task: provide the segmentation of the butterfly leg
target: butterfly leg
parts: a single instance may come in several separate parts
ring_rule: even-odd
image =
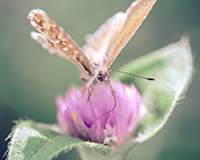
[[[115,109],[117,104],[116,95],[115,97],[115,92],[110,84],[111,83],[106,84],[108,85],[110,89],[114,99],[114,107],[107,113],[109,113]],[[94,85],[89,86],[88,91],[88,99],[86,100],[89,100],[91,96],[95,86],[96,86],[97,83],[92,84]]]
[[[88,99],[86,100],[89,100],[93,91],[95,86],[96,86],[97,83],[94,84],[90,86],[89,85],[88,92]]]
[[[81,79],[83,87],[87,81],[86,79],[82,78]]]

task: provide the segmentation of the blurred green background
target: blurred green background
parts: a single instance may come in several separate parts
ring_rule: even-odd
[[[53,0],[32,1],[18,0],[1,0],[0,3],[0,145],[0,158],[6,150],[8,141],[4,141],[14,125],[13,121],[20,119],[30,119],[39,122],[52,123],[56,123],[56,112],[55,99],[58,94],[63,94],[68,90],[71,85],[76,85],[81,86],[81,82],[78,76],[79,72],[76,66],[56,56],[52,56],[37,43],[30,38],[30,31],[35,30],[26,17],[30,10],[34,8],[40,8],[44,10],[64,28],[74,39],[82,47],[85,43],[85,35],[93,32],[109,18],[119,11],[125,11],[132,2],[132,0],[61,0],[57,1]],[[198,70],[200,70],[200,0],[159,0],[145,21],[129,43],[119,56],[112,68],[117,69],[127,62],[138,57],[177,41],[184,35],[189,36],[194,55],[194,59],[195,71],[193,80],[186,95],[177,107],[164,128],[155,136],[146,142],[139,145],[130,153],[129,160],[186,160],[190,159],[195,160],[200,159],[200,120],[199,116],[200,112],[199,102],[200,94],[200,87],[199,83],[200,77]],[[68,154],[61,154],[58,158],[59,160],[69,158],[80,159],[74,149]]]

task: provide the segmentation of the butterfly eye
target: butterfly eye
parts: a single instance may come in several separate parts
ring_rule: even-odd
[[[104,74],[103,76],[102,72],[99,72],[97,76],[97,79],[101,82],[105,81],[104,80]]]

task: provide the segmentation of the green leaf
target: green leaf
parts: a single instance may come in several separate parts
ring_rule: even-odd
[[[124,71],[138,75],[155,78],[155,81],[149,81],[138,78],[134,78],[130,76],[120,74],[114,75],[117,77],[123,82],[130,83],[134,81],[134,83],[140,92],[142,97],[141,114],[141,122],[137,130],[135,135],[136,137],[135,142],[142,142],[146,140],[152,136],[156,133],[163,127],[173,110],[176,104],[180,99],[180,97],[186,90],[189,83],[191,79],[193,70],[192,57],[192,52],[189,43],[189,38],[183,37],[180,41],[146,55],[127,64],[120,69],[120,70]]]
[[[67,152],[68,151],[75,147],[85,147],[92,148],[96,149],[99,153],[103,154],[107,154],[111,152],[112,150],[111,148],[100,144],[89,142],[84,141],[67,135],[68,134],[62,133],[57,125],[51,125],[40,123],[36,123],[32,121],[22,121],[16,125],[10,137],[11,139],[9,146],[8,157],[9,160],[18,159],[23,160],[44,160],[51,159],[56,156],[63,151]]]

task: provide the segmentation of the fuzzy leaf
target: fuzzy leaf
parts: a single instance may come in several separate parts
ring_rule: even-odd
[[[155,81],[148,81],[138,78],[134,78],[130,76],[119,74],[115,75],[123,82],[130,83],[134,83],[140,92],[142,96],[141,116],[143,117],[135,135],[136,135],[136,142],[142,142],[146,140],[152,136],[156,133],[163,127],[173,110],[176,104],[180,99],[180,97],[186,90],[189,83],[191,79],[193,70],[192,57],[192,52],[189,43],[189,38],[183,37],[180,41],[158,50],[144,56],[131,62],[122,67],[120,70],[124,71],[138,75],[155,78]]]
[[[100,144],[89,142],[84,141],[77,138],[71,137],[64,133],[62,133],[57,125],[51,125],[40,123],[36,123],[32,121],[21,121],[15,126],[13,131],[10,137],[11,139],[9,146],[8,157],[9,160],[18,159],[23,160],[21,159],[28,160],[39,160],[37,159],[44,160],[51,159],[56,156],[63,151],[67,152],[68,151],[75,147],[86,147],[90,148],[91,147],[97,150],[103,154],[105,154],[111,152],[112,150],[111,148]]]

